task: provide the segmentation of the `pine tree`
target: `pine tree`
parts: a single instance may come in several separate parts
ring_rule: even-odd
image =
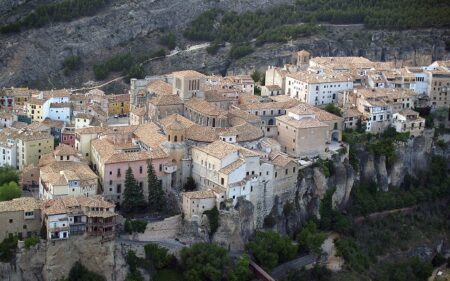
[[[133,213],[142,212],[145,208],[146,204],[145,201],[142,187],[140,187],[133,174],[131,167],[129,167],[126,172],[125,179],[124,199],[122,205],[123,211],[127,213]]]
[[[164,208],[166,204],[165,196],[161,183],[158,179],[156,175],[151,161],[149,161],[148,164],[147,174],[148,176],[148,182],[149,196],[148,201],[150,210],[153,212],[160,212],[164,211]]]

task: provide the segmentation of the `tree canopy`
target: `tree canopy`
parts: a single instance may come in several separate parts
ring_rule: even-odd
[[[149,161],[147,166],[148,188],[149,192],[148,199],[148,203],[149,207],[152,212],[162,212],[167,204],[163,188],[162,187],[161,182],[157,177],[155,172],[151,161]]]
[[[203,243],[199,243],[187,248],[183,248],[181,251],[181,257],[185,280],[190,281],[204,280],[219,281],[224,277],[225,269],[229,263],[229,258],[226,250],[223,248],[215,244]]]
[[[124,193],[124,198],[122,204],[122,208],[124,212],[129,213],[136,213],[141,212],[145,210],[146,204],[144,197],[143,190],[142,186],[137,182],[133,174],[131,167],[129,167],[126,172],[125,179],[124,188],[125,186]]]
[[[21,190],[17,183],[13,181],[6,183],[0,186],[0,201],[6,201],[11,200],[15,198],[17,198],[21,196]]]

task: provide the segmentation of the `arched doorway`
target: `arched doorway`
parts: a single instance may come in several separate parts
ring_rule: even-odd
[[[333,132],[332,135],[332,141],[337,141],[335,142],[339,141],[339,132]]]

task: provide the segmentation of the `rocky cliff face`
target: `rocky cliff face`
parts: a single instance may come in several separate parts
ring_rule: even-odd
[[[125,280],[128,269],[120,248],[114,241],[102,242],[100,238],[87,238],[73,236],[70,240],[50,242],[44,242],[28,250],[22,248],[18,253],[15,262],[11,264],[0,263],[0,280],[23,281],[54,281],[67,276],[72,266],[75,262],[79,261],[90,270],[105,276],[108,281],[120,281]]]
[[[94,16],[81,18],[67,23],[58,23],[12,35],[0,35],[0,87],[26,85],[38,87],[75,87],[93,79],[92,65],[119,53],[131,52],[138,56],[147,54],[158,47],[158,37],[162,30],[175,30],[178,34],[178,45],[183,48],[194,43],[184,41],[181,34],[182,29],[199,14],[212,8],[217,8],[241,12],[291,2],[290,0],[271,1],[267,0],[226,0],[216,1],[194,0],[148,0],[136,1],[112,0],[108,5]],[[304,48],[310,50],[314,56],[335,56],[342,55],[365,56],[374,60],[391,60],[404,61],[408,64],[425,64],[437,59],[450,58],[444,44],[450,37],[449,30],[423,30],[397,31],[366,30],[360,25],[348,25],[340,26],[324,25],[323,31],[313,36],[292,41],[286,44],[267,44],[257,49],[255,53],[237,61],[228,60],[229,46],[221,49],[217,55],[211,56],[203,49],[184,53],[147,64],[146,68],[147,74],[160,74],[184,68],[192,68],[211,73],[237,73],[246,72],[256,67],[264,69],[268,65],[279,65],[292,62],[292,52]],[[10,20],[26,12],[28,6],[36,5],[37,0],[7,0],[4,8],[0,8],[0,21]],[[69,76],[63,76],[63,60],[70,55],[76,55],[82,58],[82,68]],[[41,0],[42,4],[51,0]],[[15,6],[14,12],[10,11]]]
[[[349,164],[347,158],[334,159],[334,172],[328,179],[319,167],[311,166],[300,170],[297,184],[279,196],[275,197],[272,209],[268,210],[276,223],[274,227],[281,233],[294,233],[308,218],[315,217],[319,218],[320,203],[328,189],[335,188],[332,198],[333,208],[342,209],[347,205],[354,182],[375,182],[381,190],[386,191],[392,186],[400,186],[406,174],[416,176],[418,172],[426,170],[432,155],[437,154],[449,158],[449,148],[442,149],[433,143],[433,131],[426,131],[424,135],[410,140],[406,143],[398,145],[396,149],[397,158],[395,162],[389,165],[384,156],[377,157],[362,146],[356,149],[359,162],[357,171]],[[291,205],[290,211],[286,214],[284,210],[288,201]]]

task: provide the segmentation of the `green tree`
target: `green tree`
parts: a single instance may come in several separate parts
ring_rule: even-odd
[[[147,165],[148,186],[149,192],[148,202],[150,210],[154,212],[163,212],[166,205],[166,201],[164,192],[160,181],[157,177],[155,172],[151,161],[149,161]]]
[[[342,116],[342,114],[341,109],[334,104],[335,103],[331,103],[327,105],[326,104],[325,110],[330,113],[338,116]]]
[[[12,167],[4,166],[5,167],[0,167],[0,186],[6,183],[14,182],[18,183],[19,179],[19,176],[16,169]]]
[[[125,82],[126,81],[130,81],[130,79],[134,78],[139,79],[143,79],[145,76],[145,70],[142,64],[135,64],[128,70],[127,75]]]
[[[250,260],[249,256],[245,254],[240,257],[235,266],[233,270],[229,275],[228,277],[228,281],[248,281],[252,279],[253,275],[249,268]]]
[[[250,251],[256,259],[259,265],[268,270],[271,270],[280,263],[291,260],[296,256],[297,250],[297,246],[292,243],[288,236],[282,236],[274,231],[268,231],[264,232],[260,231],[257,231],[255,239],[246,245],[246,249]]]
[[[193,177],[189,176],[189,178],[188,176],[186,182],[183,187],[186,192],[191,191],[193,191],[197,189],[197,185]]]
[[[21,190],[17,183],[13,181],[6,183],[0,186],[0,201],[6,201],[11,200],[15,198],[17,198],[21,196]]]
[[[168,254],[168,250],[167,249],[156,244],[155,244],[149,243],[151,244],[146,244],[144,247],[146,260],[148,260],[152,262],[153,266],[157,269],[161,269],[167,267],[172,257]]]
[[[162,35],[161,36],[159,41],[161,45],[165,46],[170,50],[171,50],[175,49],[176,45],[176,35],[172,32],[167,33]]]
[[[210,230],[209,231],[210,239],[214,235],[217,230],[219,226],[220,219],[219,216],[219,212],[216,206],[215,206],[210,210],[208,210],[203,213],[206,214],[208,218]]]
[[[79,262],[76,262],[72,267],[69,273],[68,281],[106,281],[106,278],[96,273],[90,271],[84,266]]]
[[[262,72],[257,69],[255,69],[251,74],[251,76],[254,82],[258,82],[262,80],[262,78],[264,75]]]
[[[223,279],[225,270],[229,263],[229,258],[225,249],[215,244],[205,243],[197,243],[190,247],[186,247],[181,250],[181,258],[182,266],[184,269],[184,276],[187,281],[207,280],[212,281],[219,281]]]
[[[146,205],[143,192],[143,188],[139,185],[134,176],[131,167],[129,167],[126,172],[125,178],[124,191],[124,197],[122,205],[123,211],[127,213],[136,213],[144,211]]]
[[[318,231],[317,228],[316,224],[312,221],[311,221],[306,224],[305,224],[300,232],[297,236],[297,240],[301,249],[304,249],[310,252],[315,252],[313,253],[320,254],[321,252],[321,246],[326,238],[327,237],[326,233]]]
[[[66,58],[63,63],[64,71],[64,75],[68,75],[73,71],[78,69],[81,63],[81,58],[78,56],[70,56]]]

